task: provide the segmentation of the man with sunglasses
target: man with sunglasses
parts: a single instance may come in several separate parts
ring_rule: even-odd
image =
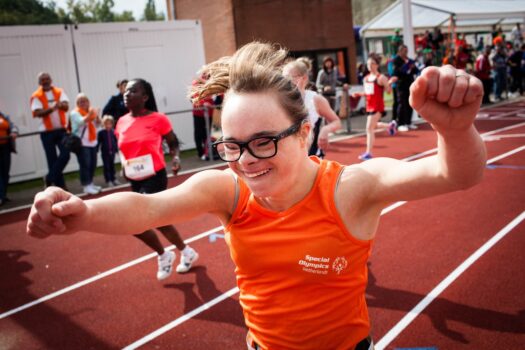
[[[82,230],[111,234],[131,234],[155,227],[185,221],[205,213],[214,214],[223,224],[240,291],[239,297],[248,329],[247,349],[337,349],[370,350],[374,347],[369,335],[371,329],[365,298],[367,279],[367,262],[382,209],[397,201],[418,199],[470,187],[481,180],[486,158],[484,146],[473,124],[482,96],[482,86],[479,80],[449,66],[425,70],[412,87],[411,103],[438,133],[438,155],[408,163],[392,159],[380,158],[349,166],[307,155],[310,126],[300,91],[280,70],[287,52],[267,44],[252,43],[242,47],[233,57],[223,58],[206,66],[211,78],[191,92],[200,98],[226,91],[222,115],[223,138],[214,145],[220,157],[229,163],[229,170],[209,170],[198,173],[179,186],[147,196],[134,193],[119,193],[86,202],[56,187],[37,194],[28,222],[27,232],[34,237],[43,238],[55,233],[71,233]]]

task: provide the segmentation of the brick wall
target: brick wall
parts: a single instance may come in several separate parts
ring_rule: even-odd
[[[351,0],[175,0],[175,12],[176,19],[198,19],[202,21],[206,58],[207,63],[225,55],[230,55],[239,47],[255,39],[279,43],[293,51],[336,49],[346,48],[351,83],[356,83],[355,70],[355,46],[353,32]]]
[[[350,70],[351,81],[355,84],[355,46],[353,32],[351,0],[232,0],[235,23],[235,32],[237,45],[241,46],[255,39],[279,43],[294,51],[317,50],[343,48],[347,49],[347,60]]]
[[[199,19],[202,23],[203,37],[207,64],[221,57],[233,54],[237,48],[235,42],[233,12],[231,0],[175,0],[175,15],[176,19]]]

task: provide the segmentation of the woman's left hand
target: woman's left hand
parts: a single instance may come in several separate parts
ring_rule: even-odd
[[[472,124],[476,116],[480,106],[483,94],[483,87],[480,80],[462,70],[455,69],[453,66],[448,65],[441,67],[430,67],[423,70],[421,76],[417,78],[410,88],[410,104],[424,119],[431,123],[435,130],[442,133],[449,131],[458,131],[468,129]]]
[[[179,170],[181,169],[180,159],[178,157],[174,157],[172,161],[172,171],[174,175],[177,175]]]

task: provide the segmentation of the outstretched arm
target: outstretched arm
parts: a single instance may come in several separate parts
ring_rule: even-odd
[[[315,95],[314,100],[315,107],[319,115],[325,119],[327,123],[321,129],[319,133],[318,142],[320,148],[326,150],[328,146],[328,138],[329,134],[335,132],[341,128],[341,122],[339,118],[332,109],[328,101],[324,97],[319,95]]]
[[[117,193],[96,199],[85,201],[56,187],[50,187],[36,195],[27,223],[27,233],[33,237],[44,238],[53,234],[69,234],[80,231],[86,231],[117,235],[118,234],[136,234],[152,228],[187,220],[205,213],[215,214],[225,224],[228,220],[232,210],[235,187],[233,176],[226,171],[210,170],[198,173],[179,186],[154,194],[146,195],[130,192]]]
[[[359,170],[347,169],[368,189],[363,204],[381,208],[395,201],[418,199],[457,190],[465,189],[479,182],[482,177],[486,159],[485,146],[473,124],[481,102],[483,90],[480,80],[450,66],[438,67],[430,67],[424,70],[422,74],[410,87],[410,103],[419,114],[430,123],[437,133],[438,145],[437,155],[411,162],[404,162],[392,159],[380,158],[365,162],[357,166]]]

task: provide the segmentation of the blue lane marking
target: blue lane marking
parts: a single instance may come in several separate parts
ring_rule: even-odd
[[[221,238],[224,239],[224,234],[213,233],[209,235],[209,242],[211,243],[215,243],[217,239],[217,238]]]
[[[525,170],[525,166],[519,165],[486,165],[487,169],[492,169],[503,168],[510,169]]]

